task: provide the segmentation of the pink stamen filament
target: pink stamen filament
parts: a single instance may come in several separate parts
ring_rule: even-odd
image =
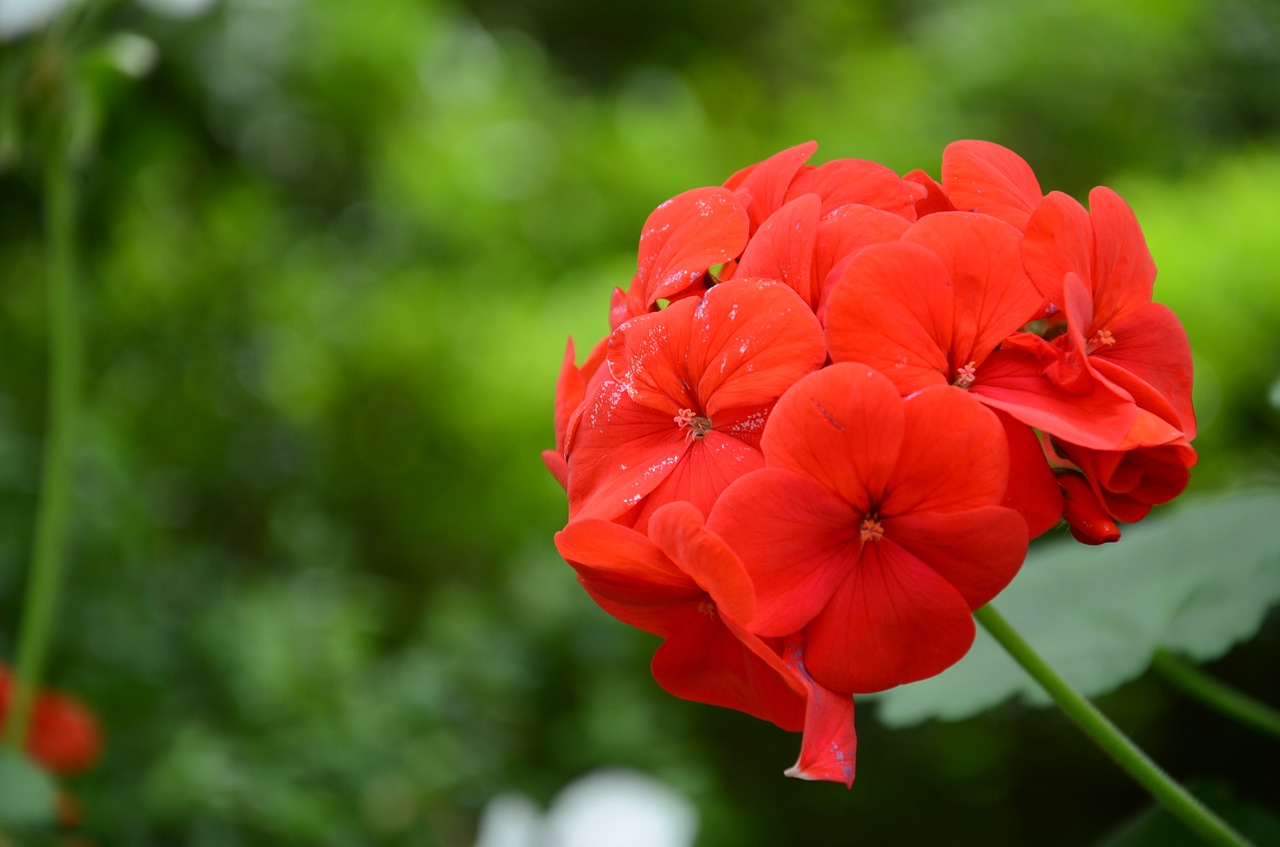
[[[708,417],[698,416],[692,409],[681,409],[678,415],[672,418],[680,428],[689,427],[690,431],[689,436],[696,439],[701,438],[712,429],[712,422]]]
[[[965,390],[972,385],[976,378],[976,361],[971,361],[963,367],[957,369],[957,376],[952,384]]]

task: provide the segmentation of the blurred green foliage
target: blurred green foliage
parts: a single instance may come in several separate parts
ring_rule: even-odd
[[[782,779],[799,740],[744,716],[667,698],[646,674],[652,640],[606,618],[581,591],[549,541],[564,519],[563,496],[537,457],[551,442],[552,387],[568,333],[584,348],[605,332],[609,291],[630,281],[640,224],[658,201],[812,137],[822,157],[854,156],[936,173],[943,145],[959,137],[988,137],[1024,154],[1048,189],[1112,184],[1135,206],[1161,270],[1156,296],[1183,316],[1197,356],[1202,461],[1192,488],[1219,489],[1280,475],[1280,412],[1267,398],[1280,374],[1280,214],[1280,11],[1262,0],[1017,3],[1013,0],[651,4],[624,28],[578,2],[223,2],[197,20],[163,19],[130,4],[109,6],[95,33],[138,32],[159,47],[157,68],[137,83],[98,72],[89,88],[96,142],[83,166],[83,312],[89,349],[74,548],[51,679],[95,705],[109,740],[101,765],[70,784],[83,803],[86,834],[103,844],[470,844],[480,807],[500,790],[519,789],[544,802],[569,779],[598,764],[624,763],[667,779],[699,804],[704,845],[806,843],[839,831],[862,843],[1086,844],[1145,807],[1145,798],[1055,715],[1008,707],[960,723],[887,731],[862,708],[860,774],[852,792]],[[10,101],[4,138],[27,140],[0,179],[0,656],[11,656],[38,474],[45,380],[43,248],[31,127]],[[1268,756],[1248,734],[1144,677],[1103,702],[1175,774],[1226,777],[1245,800],[1275,803]],[[1261,698],[1280,703],[1280,626],[1273,614],[1259,636],[1210,669]],[[11,70],[42,45],[39,34],[0,47]]]

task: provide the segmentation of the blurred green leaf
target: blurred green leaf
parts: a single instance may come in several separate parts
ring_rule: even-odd
[[[1212,659],[1257,631],[1271,605],[1280,599],[1280,536],[1273,525],[1280,512],[1280,490],[1259,490],[1192,502],[1127,530],[1118,544],[1093,549],[1071,542],[1052,543],[1034,550],[1013,583],[996,601],[1001,612],[1051,665],[1089,697],[1105,693],[1143,673],[1157,648],[1163,647],[1201,661]],[[880,697],[880,718],[893,727],[911,725],[930,718],[960,719],[1019,695],[1034,704],[1047,704],[1047,697],[981,629],[973,647],[963,661],[934,678],[887,692]]]
[[[7,749],[0,753],[0,826],[23,828],[51,823],[53,818],[56,789],[52,778],[23,756]]]
[[[1280,844],[1280,819],[1275,812],[1242,800],[1225,784],[1214,781],[1193,781],[1188,787],[1198,799],[1221,816],[1258,847],[1275,847]],[[1200,847],[1203,843],[1200,837],[1158,805],[1154,805],[1128,821],[1097,843],[1096,847]]]

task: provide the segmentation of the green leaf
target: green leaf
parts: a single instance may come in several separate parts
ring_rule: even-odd
[[[1141,675],[1160,646],[1202,662],[1215,658],[1257,631],[1270,607],[1280,599],[1280,534],[1274,528],[1280,513],[1280,490],[1263,489],[1189,502],[1127,530],[1119,543],[1095,548],[1071,542],[1052,542],[1035,548],[1009,588],[996,599],[997,608],[1043,658],[1087,696],[1097,696]],[[956,719],[970,716],[1017,695],[1038,706],[1050,702],[1037,686],[980,628],[972,650],[962,661],[937,677],[887,692],[879,697],[881,719],[891,726],[906,726],[931,718]]]
[[[1245,801],[1235,796],[1230,787],[1218,781],[1203,780],[1190,782],[1187,787],[1199,800],[1218,814],[1258,847],[1280,847],[1280,818],[1271,810]],[[1149,808],[1128,821],[1097,843],[1096,847],[1203,847],[1203,840],[1159,805],[1153,803]]]
[[[24,757],[10,750],[0,751],[0,827],[24,828],[53,823],[54,817],[56,786],[50,776]]]

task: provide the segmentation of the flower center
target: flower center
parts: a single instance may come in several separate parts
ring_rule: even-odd
[[[976,361],[971,361],[963,367],[957,369],[957,373],[956,378],[952,384],[965,390],[972,385],[976,378]]]
[[[1116,341],[1115,337],[1109,329],[1101,329],[1090,340],[1088,344],[1087,352],[1091,353],[1101,347],[1106,347],[1114,345]]]
[[[695,439],[701,439],[706,433],[712,429],[712,422],[710,418],[696,415],[692,409],[682,409],[673,419],[681,429],[687,426],[690,430],[688,437]]]
[[[874,542],[882,539],[884,535],[884,528],[878,518],[878,515],[871,513],[866,516],[862,522],[860,531],[861,539],[865,542]]]
[[[710,599],[703,599],[698,606],[698,612],[712,618],[716,617],[716,606]]]

